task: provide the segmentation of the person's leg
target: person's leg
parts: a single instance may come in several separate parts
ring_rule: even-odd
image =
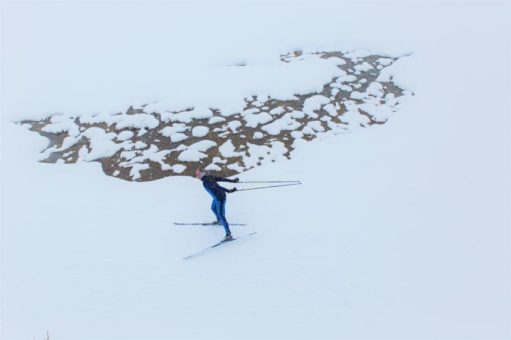
[[[213,199],[211,206],[211,210],[212,210],[216,218],[216,222],[220,223],[220,219],[217,212],[217,207],[218,203],[216,199]]]
[[[226,200],[222,200],[224,201],[217,201],[217,214],[219,218],[220,223],[222,224],[225,230],[227,236],[231,234],[230,228],[229,230],[229,225],[225,217],[225,206]]]

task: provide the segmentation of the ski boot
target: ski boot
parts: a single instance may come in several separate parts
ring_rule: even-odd
[[[234,239],[231,234],[227,234],[222,241],[222,242],[226,242],[234,240]]]

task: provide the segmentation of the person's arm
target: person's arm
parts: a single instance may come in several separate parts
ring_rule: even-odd
[[[217,182],[228,182],[235,183],[239,182],[239,179],[237,178],[231,180],[226,178],[216,177],[212,176],[212,179]],[[235,187],[231,189],[227,189],[217,184],[215,185],[223,191],[228,193],[232,193],[238,190]]]
[[[216,187],[222,191],[225,192],[229,193],[233,193],[234,192],[238,190],[235,187],[231,189],[228,189],[221,186],[217,184],[216,183]]]
[[[239,178],[230,179],[226,178],[218,177],[213,177],[216,182],[228,182],[235,183],[239,182]]]

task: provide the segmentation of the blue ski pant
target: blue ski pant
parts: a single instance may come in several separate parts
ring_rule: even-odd
[[[230,234],[231,232],[229,228],[229,225],[225,217],[225,208],[226,200],[221,201],[214,198],[211,207],[211,209],[215,215],[217,219],[223,226],[225,230],[226,234]]]

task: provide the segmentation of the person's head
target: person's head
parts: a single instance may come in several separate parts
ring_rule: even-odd
[[[195,174],[198,179],[202,179],[202,178],[205,174],[201,169],[197,169],[195,173]]]

